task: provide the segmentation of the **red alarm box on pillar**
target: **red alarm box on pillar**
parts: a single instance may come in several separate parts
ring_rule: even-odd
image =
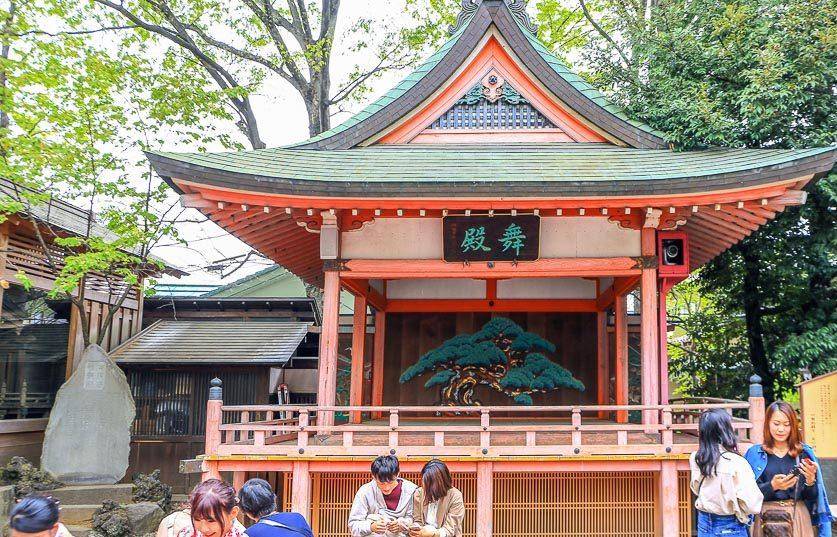
[[[681,231],[660,231],[657,233],[658,273],[659,277],[676,278],[686,278],[689,274],[689,257],[688,238],[686,233]]]

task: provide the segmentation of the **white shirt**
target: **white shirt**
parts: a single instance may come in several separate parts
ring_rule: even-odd
[[[715,474],[707,477],[702,476],[695,460],[696,453],[690,454],[690,466],[691,472],[690,487],[697,497],[695,504],[695,508],[703,512],[720,515],[735,515],[737,519],[743,523],[747,523],[750,515],[760,513],[763,501],[763,496],[757,485],[752,468],[742,456],[725,450],[721,447],[721,455],[717,464]]]
[[[438,529],[438,537],[447,537],[447,532],[442,528],[438,528],[437,521],[438,501],[436,502],[432,502],[427,505],[426,524],[434,528]]]

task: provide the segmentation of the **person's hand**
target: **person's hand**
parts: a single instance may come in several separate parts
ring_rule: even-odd
[[[798,477],[792,474],[776,474],[771,481],[771,486],[774,491],[785,490],[795,487],[798,481]]]
[[[379,521],[373,521],[371,525],[371,531],[374,533],[383,533],[387,531],[387,525],[385,521],[381,520]]]
[[[398,533],[403,531],[403,527],[400,522],[396,519],[392,519],[387,522],[386,528],[387,532],[392,533]]]
[[[802,476],[807,486],[812,486],[816,483],[816,479],[818,467],[817,463],[807,458],[803,458],[800,462],[801,478]]]
[[[436,529],[429,525],[424,525],[421,529],[419,533],[419,537],[435,537],[438,533]]]
[[[408,532],[410,537],[420,537],[421,532],[423,527],[417,524],[414,524],[409,528]]]

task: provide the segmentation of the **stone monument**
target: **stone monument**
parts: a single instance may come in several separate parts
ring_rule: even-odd
[[[91,345],[83,353],[76,370],[65,384],[58,391],[45,434],[41,467],[66,484],[114,484],[124,476],[128,466],[131,426],[135,416],[135,405],[124,372],[110,360],[105,351],[99,345]]]

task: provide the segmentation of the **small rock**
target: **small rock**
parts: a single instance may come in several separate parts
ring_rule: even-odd
[[[150,533],[155,533],[160,523],[163,519],[165,515],[161,508],[156,503],[146,502],[141,503],[129,504],[122,506],[127,513],[132,535],[144,535]]]

